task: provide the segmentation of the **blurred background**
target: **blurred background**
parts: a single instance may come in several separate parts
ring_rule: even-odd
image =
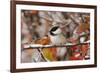
[[[50,11],[46,11],[28,10],[21,10],[21,43],[23,45],[28,44],[32,44],[49,45],[58,45],[56,41],[58,40],[63,41],[63,39],[67,41],[66,42],[59,45],[65,44],[67,45],[69,43],[73,44],[74,43],[83,43],[90,40],[90,34],[89,36],[90,30],[90,14],[88,13],[69,12],[62,12]],[[25,62],[36,62],[53,61],[58,61],[75,60],[80,60],[89,59],[89,44],[85,45],[80,45],[74,46],[69,48],[65,47],[42,48],[43,49],[39,51],[38,48],[28,49],[24,51],[22,51],[22,55],[21,60],[22,58],[22,63]],[[50,30],[56,26],[59,26],[59,30],[60,28],[62,32],[61,33],[64,38],[61,37],[57,38],[56,39],[55,44],[53,44],[52,40],[55,40],[51,38],[56,36],[54,36],[51,33],[50,35]],[[50,37],[51,35],[53,37]],[[55,35],[58,36],[60,35]],[[82,37],[82,41],[81,39]],[[42,51],[42,55],[41,53]]]

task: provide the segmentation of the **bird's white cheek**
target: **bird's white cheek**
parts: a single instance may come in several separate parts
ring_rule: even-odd
[[[58,29],[54,32],[52,33],[56,34],[60,34],[62,32],[61,29]]]

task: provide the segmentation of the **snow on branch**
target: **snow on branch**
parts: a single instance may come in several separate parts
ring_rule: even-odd
[[[70,44],[72,43],[60,45],[44,45],[36,44],[32,44],[24,45],[24,49],[22,50],[31,49],[36,49],[41,48],[41,49],[45,48],[58,47],[71,47],[79,45],[85,45],[90,44],[88,40],[87,42],[82,43]]]

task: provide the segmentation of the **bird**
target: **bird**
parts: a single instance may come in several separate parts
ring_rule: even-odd
[[[66,39],[64,35],[63,36],[62,31],[59,26],[54,26],[50,29],[49,33],[50,31],[49,35],[51,42],[53,45],[62,45],[66,43]]]
[[[51,42],[51,44],[56,45],[62,45],[66,43],[66,39],[62,33],[62,31],[59,26],[53,26],[50,30],[50,34],[49,35]],[[61,61],[65,59],[65,56],[67,52],[67,48],[65,47],[57,47],[56,51],[57,49],[57,51],[56,55],[59,61]]]

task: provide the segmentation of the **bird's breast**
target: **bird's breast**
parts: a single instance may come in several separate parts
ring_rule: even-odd
[[[66,38],[62,35],[58,35],[60,36],[50,36],[51,43],[55,45],[60,45],[66,43]]]

